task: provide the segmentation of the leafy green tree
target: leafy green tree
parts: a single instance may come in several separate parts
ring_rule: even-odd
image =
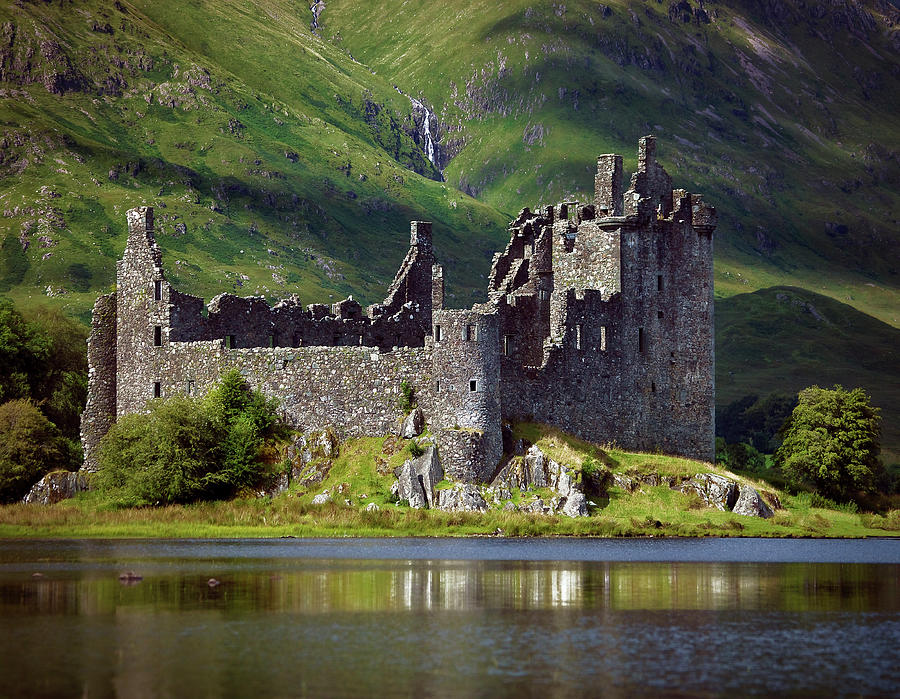
[[[70,442],[69,449],[78,449],[80,415],[84,407],[87,393],[87,364],[85,347],[86,331],[81,325],[67,318],[57,309],[37,308],[24,315],[17,310],[9,299],[0,297],[0,402],[20,398],[32,398],[37,406],[59,429]]]
[[[31,394],[31,385],[34,378],[49,355],[50,347],[48,339],[31,324],[27,323],[9,299],[0,297],[0,400],[10,400],[18,398],[28,398]]]
[[[11,502],[21,499],[33,484],[54,468],[67,467],[67,447],[58,430],[29,399],[17,399],[0,404],[0,502]]]
[[[251,389],[237,371],[228,371],[205,398],[174,397],[150,402],[148,413],[128,415],[119,420],[102,440],[99,461],[98,485],[101,489],[119,492],[128,504],[162,504],[231,497],[242,489],[256,485],[269,473],[260,455],[266,440],[278,438],[287,429],[277,420],[277,403]]]
[[[869,396],[859,388],[848,391],[837,385],[832,389],[824,389],[814,385],[799,392],[799,403],[782,429],[783,441],[776,454],[776,463],[794,486],[812,485],[821,495],[840,501],[852,500],[859,492],[872,493],[876,488],[882,469],[878,456],[880,451],[880,409],[871,406]]]

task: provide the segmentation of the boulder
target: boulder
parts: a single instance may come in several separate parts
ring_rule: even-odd
[[[404,439],[412,439],[419,435],[423,432],[425,423],[422,411],[418,406],[407,415],[402,424],[400,431],[400,436]]]
[[[408,460],[395,470],[394,474],[397,478],[397,494],[400,499],[409,501],[410,507],[417,508],[429,507],[434,508],[436,498],[435,485],[445,477],[435,447],[429,446],[422,455],[414,459]]]
[[[774,514],[772,510],[762,499],[758,492],[753,488],[746,485],[740,486],[739,496],[732,510],[735,514],[765,518],[771,518]]]
[[[30,489],[23,499],[23,503],[52,504],[72,497],[76,494],[88,489],[88,482],[87,475],[82,472],[55,471],[47,474]]]
[[[714,473],[701,473],[694,476],[690,479],[681,483],[676,489],[684,493],[696,493],[707,506],[716,508],[723,511],[731,511],[737,501],[739,493],[738,484],[734,481]]]
[[[634,479],[626,475],[617,473],[613,473],[612,480],[613,478],[613,485],[622,489],[629,493],[633,493],[638,487]]]
[[[549,485],[547,469],[548,465],[548,460],[540,449],[536,445],[532,445],[528,450],[524,458],[525,462],[525,472],[526,486],[545,487]]]
[[[581,492],[574,491],[561,502],[561,513],[572,518],[589,516],[585,497]]]
[[[373,503],[369,503],[365,506],[364,510],[368,512],[375,512],[380,511],[380,508],[376,503],[372,502]]]
[[[331,495],[327,492],[329,491],[325,491],[315,496],[312,500],[312,505],[319,505],[326,504],[332,500]]]
[[[484,511],[488,509],[488,505],[482,496],[478,487],[471,484],[457,483],[453,487],[438,492],[437,507],[442,510],[449,511]]]

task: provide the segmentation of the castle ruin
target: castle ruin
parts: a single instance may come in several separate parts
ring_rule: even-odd
[[[269,306],[263,298],[219,294],[204,308],[203,299],[180,292],[167,283],[153,229],[152,207],[128,210],[128,242],[117,268],[117,291],[97,298],[88,345],[89,397],[81,422],[86,470],[96,470],[99,441],[119,416],[141,411],[151,398],[204,393],[227,368],[237,367],[251,385],[278,399],[285,421],[303,432],[331,426],[343,437],[395,433],[402,416],[398,399],[403,382],[412,387],[436,441],[443,468],[449,478],[472,482],[490,481],[503,453],[503,422],[527,419],[549,424],[590,441],[713,460],[714,446],[713,259],[712,241],[717,212],[698,195],[672,188],[671,178],[656,161],[654,137],[640,138],[637,171],[624,192],[621,155],[599,156],[593,203],[566,203],[532,212],[525,208],[510,226],[511,238],[504,252],[494,255],[486,302],[461,310],[444,308],[443,269],[434,261],[430,222],[412,221],[410,248],[383,302],[364,309],[351,297],[338,303],[302,305],[293,297]]]

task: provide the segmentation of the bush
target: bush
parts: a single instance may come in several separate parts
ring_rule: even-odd
[[[416,403],[414,388],[407,380],[402,380],[400,386],[400,395],[398,398],[398,407],[404,414],[408,413],[415,407]]]
[[[876,491],[882,469],[878,456],[880,449],[880,422],[879,409],[871,406],[869,398],[861,388],[848,391],[837,385],[831,390],[814,386],[800,391],[798,404],[783,429],[783,443],[776,453],[776,461],[794,487],[812,486],[822,495],[840,502],[845,502],[855,498],[860,493],[871,493]]]
[[[268,475],[268,467],[259,456],[265,440],[279,437],[286,429],[278,422],[275,402],[267,399],[258,391],[251,391],[238,372],[230,370],[204,399],[176,397],[150,402],[148,413],[127,415],[114,425],[102,441],[99,459],[98,485],[101,489],[119,492],[129,504],[183,503],[198,500],[230,497],[242,489],[256,485]]]
[[[29,399],[16,399],[0,405],[0,502],[13,502],[22,498],[28,491],[30,487],[52,469],[70,466],[67,447],[58,430]]]

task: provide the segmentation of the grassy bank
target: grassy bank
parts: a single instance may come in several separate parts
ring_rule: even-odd
[[[552,429],[534,424],[517,425],[515,437],[537,444],[547,455],[577,472],[586,458],[597,454],[611,471],[634,478],[644,474],[684,477],[703,472],[716,472],[749,484],[769,497],[776,496],[784,507],[767,520],[706,508],[697,496],[674,491],[666,485],[654,486],[641,483],[632,493],[621,487],[611,487],[606,498],[595,498],[590,517],[576,519],[502,510],[503,502],[496,502],[484,513],[414,510],[391,501],[392,469],[410,456],[409,443],[392,437],[354,439],[341,445],[338,456],[309,465],[282,495],[160,507],[125,508],[113,496],[95,492],[84,493],[71,500],[47,506],[17,504],[0,507],[0,537],[186,537],[233,538],[250,537],[445,536],[501,535],[510,536],[692,536],[827,537],[897,536],[900,531],[900,510],[883,516],[811,507],[809,497],[787,495],[767,484],[735,475],[709,464],[663,455],[630,453],[611,448],[603,450]],[[313,496],[327,490],[332,494],[333,502],[313,506]],[[520,502],[546,492],[514,492],[513,501]],[[304,483],[303,475],[318,473],[322,479]],[[371,502],[379,506],[374,512],[365,509]]]
[[[101,499],[91,496],[49,506],[16,504],[0,508],[0,537],[151,538],[175,538],[464,536],[501,534],[507,536],[688,536],[839,537],[896,536],[900,527],[900,518],[844,513],[816,508],[803,509],[790,506],[769,521],[712,510],[683,510],[679,494],[660,486],[640,496],[631,496],[631,507],[613,497],[607,510],[583,519],[497,511],[482,513],[451,513],[390,506],[374,513],[333,503],[317,506],[303,504],[296,498],[248,499],[159,508],[109,509]]]

